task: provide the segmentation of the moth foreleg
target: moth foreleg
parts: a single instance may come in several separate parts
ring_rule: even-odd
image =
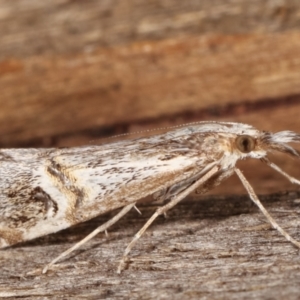
[[[300,181],[295,178],[291,176],[285,172],[278,166],[265,157],[261,159],[261,160],[275,170],[282,175],[288,179],[291,183],[300,185]]]
[[[300,243],[289,235],[283,228],[278,225],[278,224],[268,212],[262,204],[257,196],[254,191],[252,187],[242,173],[238,168],[234,169],[240,179],[248,193],[252,201],[256,204],[272,226],[283,235],[286,239],[299,248],[300,248]]]
[[[116,215],[108,221],[100,226],[98,227],[83,239],[77,243],[73,246],[62,253],[43,268],[42,273],[45,274],[50,267],[60,260],[65,257],[72,252],[80,247],[99,233],[105,231],[123,217],[126,213],[130,211],[131,208],[135,206],[135,202],[126,206]]]
[[[158,208],[156,211],[141,229],[137,232],[132,240],[128,245],[125,250],[122,258],[119,264],[118,268],[117,273],[121,273],[125,265],[126,260],[129,253],[138,240],[147,229],[153,222],[157,217],[165,213],[179,202],[204,183],[208,180],[219,171],[219,167],[218,166],[214,166],[213,168],[204,175],[197,180],[191,185],[177,195],[167,204],[163,206]]]

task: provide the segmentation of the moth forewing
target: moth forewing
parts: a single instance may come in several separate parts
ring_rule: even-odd
[[[110,149],[95,147],[84,147],[68,149],[42,149],[38,151],[34,148],[31,154],[30,149],[8,149],[2,151],[9,159],[0,165],[0,175],[5,186],[2,185],[0,199],[0,235],[1,247],[9,246],[19,242],[31,239],[61,230],[117,208],[133,203],[147,195],[151,194],[164,187],[169,186],[194,175],[198,169],[195,165],[198,157],[178,155],[166,160],[160,157],[165,153],[157,154],[153,153],[149,156],[138,152],[138,148],[133,151],[131,142],[125,142],[121,150],[118,145],[112,144]]]
[[[269,162],[266,156],[268,151],[280,151],[293,156],[299,156],[298,152],[285,143],[300,141],[300,135],[289,131],[280,132],[274,134],[257,130],[249,125],[237,123],[215,122],[201,122],[171,129],[163,134],[102,145],[59,149],[3,149],[0,153],[1,162],[0,167],[0,247],[5,247],[13,244],[58,231],[114,209],[124,207],[114,218],[98,228],[86,238],[54,260],[51,265],[81,245],[99,232],[105,230],[129,211],[140,198],[150,195],[171,201],[156,211],[152,217],[138,233],[126,249],[118,270],[120,271],[130,250],[142,234],[158,215],[164,213],[195,189],[203,193],[217,185],[235,171],[242,181],[251,198],[260,208],[273,226],[277,229],[290,241],[299,246],[264,210],[249,183],[235,166],[237,161],[249,157],[260,159],[294,183],[300,184],[298,180],[288,175],[273,163]]]

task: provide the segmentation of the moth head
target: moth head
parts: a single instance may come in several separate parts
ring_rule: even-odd
[[[261,158],[265,156],[267,152],[276,151],[282,152],[290,155],[296,157],[300,157],[300,153],[295,149],[286,143],[295,142],[295,143],[300,142],[300,134],[295,133],[290,131],[283,131],[278,133],[262,132],[258,136],[254,136],[243,134],[237,136],[235,140],[235,146],[238,151],[242,153],[244,157],[249,156],[256,158]]]

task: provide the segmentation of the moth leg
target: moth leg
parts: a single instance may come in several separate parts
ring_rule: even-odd
[[[158,208],[156,211],[141,229],[137,232],[132,240],[128,245],[125,250],[122,258],[119,264],[117,271],[120,274],[123,269],[126,262],[127,256],[131,250],[138,240],[146,230],[153,222],[158,216],[163,214],[173,207],[179,202],[187,196],[193,191],[208,180],[219,171],[219,167],[218,166],[214,166],[213,168],[191,185],[177,195],[167,204],[163,206]]]
[[[73,246],[62,253],[43,268],[42,273],[45,274],[49,268],[55,264],[58,261],[65,257],[72,252],[80,247],[99,233],[105,231],[111,226],[124,216],[125,214],[131,210],[131,208],[135,206],[135,202],[126,206],[116,215],[108,221],[102,225],[98,227],[83,239],[77,243]]]
[[[174,184],[166,188],[165,187],[160,190],[159,190],[152,195],[153,199],[158,202],[162,202],[163,204],[163,201],[168,200],[179,194],[195,182],[210,170],[218,163],[214,162],[209,164],[201,171],[202,172],[196,174],[193,176]],[[224,171],[223,174],[227,173],[227,171]]]
[[[141,211],[137,208],[138,207],[134,205],[134,209],[141,215],[142,215]]]
[[[275,229],[281,233],[287,240],[299,248],[300,248],[300,243],[293,238],[282,228],[278,225],[278,224],[268,212],[262,204],[258,198],[249,182],[246,179],[242,173],[238,168],[234,168],[235,172],[238,176],[243,184],[249,195],[252,201],[256,204],[267,219],[269,222],[273,227]]]
[[[291,176],[285,172],[278,166],[265,157],[261,159],[261,160],[275,170],[282,175],[288,179],[291,183],[300,185],[300,181],[295,178]]]

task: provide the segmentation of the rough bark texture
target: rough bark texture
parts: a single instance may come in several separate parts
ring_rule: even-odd
[[[93,0],[79,1],[57,0],[0,0],[0,143],[2,147],[25,146],[70,146],[86,143],[95,138],[116,134],[204,120],[219,120],[244,122],[269,131],[292,130],[300,132],[300,30],[300,1],[294,0],[179,1]],[[270,299],[274,298],[299,299],[299,252],[265,222],[264,218],[245,196],[237,196],[246,192],[234,176],[214,191],[220,196],[208,195],[203,201],[190,199],[174,208],[167,219],[161,217],[145,234],[131,253],[128,268],[120,275],[116,275],[116,267],[126,245],[155,209],[156,205],[141,206],[142,216],[133,211],[111,229],[108,237],[100,235],[64,261],[46,275],[26,275],[26,273],[44,265],[110,217],[105,215],[98,219],[69,230],[0,252],[0,298],[55,299],[92,299],[107,298],[154,299]],[[261,198],[276,220],[299,241],[299,192],[272,194],[276,191],[297,189],[260,162],[247,161],[239,163],[257,193],[270,194]],[[299,162],[282,155],[271,158],[290,174],[300,178]]]
[[[45,275],[40,275],[37,270],[33,275],[25,275],[42,267],[60,253],[82,238],[98,225],[106,220],[109,216],[101,218],[65,231],[14,248],[1,251],[0,298],[63,299],[191,299],[299,299],[300,264],[299,249],[295,248],[267,224],[263,216],[246,196],[229,196],[225,197],[207,197],[201,201],[185,201],[169,212],[167,220],[163,217],[159,218],[140,240],[131,253],[127,269],[120,275],[116,274],[116,269],[126,244],[130,242],[135,232],[139,229],[155,210],[156,205],[140,206],[142,217],[134,210],[109,231],[109,237],[101,234],[50,271]],[[264,204],[278,222],[295,237],[299,239],[299,193],[283,193],[261,197]]]

